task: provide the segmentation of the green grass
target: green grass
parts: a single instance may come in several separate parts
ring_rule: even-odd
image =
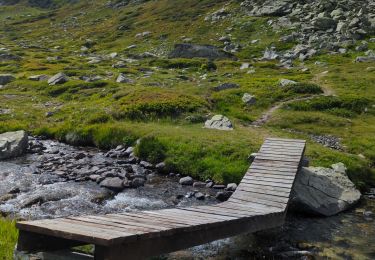
[[[9,260],[13,259],[13,252],[18,236],[18,232],[16,228],[15,227],[15,221],[6,219],[0,218],[0,259],[3,260]]]
[[[64,5],[59,9],[42,9],[29,6],[23,9],[19,5],[0,8],[0,28],[4,32],[0,37],[3,44],[22,57],[22,61],[8,61],[0,64],[0,73],[14,73],[18,79],[0,90],[0,108],[12,109],[12,114],[0,115],[0,132],[24,128],[34,134],[41,134],[77,145],[93,145],[107,149],[123,143],[131,145],[139,138],[146,137],[139,148],[139,156],[154,161],[165,160],[170,170],[202,179],[213,178],[220,182],[239,181],[248,166],[247,157],[250,152],[255,152],[266,136],[282,136],[309,139],[310,134],[333,135],[342,139],[344,151],[334,151],[310,142],[307,151],[314,165],[327,165],[340,161],[348,164],[351,178],[362,188],[373,184],[375,116],[373,106],[375,101],[374,74],[366,70],[369,64],[356,64],[352,62],[358,53],[351,53],[343,55],[321,55],[304,63],[310,70],[302,73],[298,68],[289,70],[278,67],[276,62],[256,62],[252,59],[260,57],[267,46],[274,45],[279,50],[291,48],[295,43],[281,44],[278,38],[291,32],[282,30],[274,31],[267,23],[270,17],[251,17],[242,14],[238,2],[234,1],[226,6],[232,13],[231,18],[218,21],[214,24],[204,21],[205,16],[221,8],[226,1],[201,0],[183,1],[148,1],[115,9],[106,7],[106,1],[100,0],[93,5],[91,1],[81,1]],[[222,45],[217,39],[230,33],[235,42],[243,47],[237,55],[240,61],[224,60],[210,62],[203,59],[166,59],[167,55],[175,43],[182,43],[182,37],[191,38],[194,43]],[[147,51],[160,54],[160,58],[149,58],[126,64],[125,68],[112,67],[119,59],[106,58],[98,64],[88,64],[86,58],[79,55],[82,44],[90,48],[88,52],[103,56],[115,51],[124,57],[132,57]],[[292,102],[275,113],[267,125],[259,129],[246,127],[278,102],[315,95],[311,101]],[[203,129],[203,123],[207,115],[222,114],[233,120],[235,131],[225,132]],[[45,82],[33,82],[27,79],[31,75],[42,74],[53,75],[62,71],[71,77],[70,81],[64,85],[50,86]],[[216,92],[213,88],[226,82],[239,84],[240,88]],[[257,104],[246,106],[241,99],[245,92],[256,96]],[[105,80],[92,83],[83,82],[79,77],[100,74]],[[114,82],[119,73],[124,73],[135,82],[127,85]],[[280,78],[295,80],[299,84],[283,88],[278,85]],[[256,72],[251,74],[239,69],[243,61],[250,62]],[[323,88],[332,89],[338,97],[320,97]],[[19,47],[18,41],[37,42],[41,46]],[[145,38],[135,38],[136,33],[150,31],[152,36]],[[325,68],[314,65],[315,60],[327,63]],[[315,76],[325,70],[330,72],[318,80]],[[47,57],[61,56],[61,60],[47,61]],[[126,46],[137,44],[135,49],[127,50]],[[6,13],[12,14],[12,19],[6,19]],[[255,44],[248,43],[255,39],[261,40]],[[52,116],[46,118],[46,112],[53,112]],[[55,1],[57,7],[64,2]],[[40,41],[47,35],[49,39]]]

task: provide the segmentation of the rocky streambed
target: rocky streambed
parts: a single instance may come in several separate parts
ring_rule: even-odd
[[[34,219],[51,218],[87,214],[101,214],[194,205],[219,203],[218,199],[225,199],[235,187],[216,185],[212,182],[195,182],[189,177],[182,178],[178,175],[165,172],[163,164],[154,165],[141,161],[134,156],[132,148],[120,146],[110,151],[103,151],[93,148],[74,147],[58,142],[30,137],[27,153],[21,157],[0,161],[0,215],[24,219]],[[242,235],[166,255],[166,259],[220,259],[283,258],[308,259],[323,257],[350,259],[374,259],[375,251],[372,245],[375,243],[375,227],[374,223],[375,201],[375,189],[360,202],[358,207],[329,218],[310,217],[289,212],[284,227],[255,234]]]
[[[129,210],[154,209],[195,204],[217,203],[215,196],[219,189],[208,188],[204,185],[179,185],[179,176],[159,174],[158,169],[149,163],[140,161],[132,155],[132,148],[119,147],[108,152],[103,152],[96,149],[73,147],[62,143],[29,137],[29,147],[25,156],[0,162],[0,213],[5,216],[12,216],[24,219],[35,219],[85,214],[97,214],[110,213]],[[220,186],[214,188],[224,188]]]

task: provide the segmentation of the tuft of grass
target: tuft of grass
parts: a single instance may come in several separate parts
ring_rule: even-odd
[[[149,136],[151,137],[146,137],[141,139],[135,150],[135,154],[140,158],[144,160],[148,161],[152,163],[158,163],[163,161],[166,157],[166,148],[163,143],[153,136]]]
[[[0,259],[3,260],[9,260],[13,259],[13,254],[14,248],[18,238],[18,231],[15,226],[15,222],[16,221],[7,219],[1,218],[0,219]]]

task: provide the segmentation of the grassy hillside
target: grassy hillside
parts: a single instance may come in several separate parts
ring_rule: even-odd
[[[262,57],[264,49],[272,45],[279,50],[288,49],[297,43],[282,43],[278,40],[290,30],[273,30],[270,23],[275,17],[251,17],[244,14],[238,1],[161,0],[157,1],[130,1],[129,5],[120,6],[118,1],[108,5],[108,1],[81,1],[65,4],[58,1],[44,9],[23,1],[11,6],[0,7],[0,45],[22,59],[0,62],[0,73],[12,73],[17,79],[0,89],[0,109],[10,109],[12,113],[0,114],[0,132],[23,128],[35,134],[42,134],[71,143],[109,148],[121,143],[133,144],[137,138],[146,137],[157,144],[143,146],[141,154],[150,159],[156,146],[171,170],[203,179],[211,177],[220,182],[239,181],[248,166],[247,156],[258,149],[266,136],[305,138],[309,141],[307,153],[312,164],[326,166],[342,160],[349,168],[350,177],[362,188],[374,184],[375,138],[374,87],[375,77],[370,63],[353,63],[355,57],[364,53],[357,52],[351,47],[348,54],[322,54],[302,63],[297,60],[293,69],[280,68],[275,61],[261,62],[253,59]],[[168,59],[167,55],[176,43],[187,42],[223,46],[217,39],[228,34],[243,47],[235,54],[239,59],[214,61],[216,69],[212,69],[212,64],[205,59]],[[234,123],[235,131],[227,132],[203,129],[204,119],[213,114],[224,114]],[[315,96],[308,101],[297,101],[281,107],[264,126],[258,128],[249,126],[269,109],[280,102],[296,98]],[[28,76],[43,74],[51,76],[62,71],[70,77],[69,83],[50,87],[47,82],[29,81]],[[339,151],[324,147],[312,140],[311,135],[331,135],[341,139],[343,150]],[[206,21],[206,17],[224,6],[230,11],[231,16],[213,23]],[[283,78],[298,81],[304,88],[279,88],[279,81]],[[217,92],[212,89],[225,82],[238,83],[240,88]],[[329,90],[337,96],[319,96],[311,89],[311,83]],[[252,106],[244,105],[241,99],[244,93],[255,95],[258,102]],[[119,73],[124,73],[133,83],[115,83]],[[79,78],[100,75],[104,80],[86,82]],[[135,59],[146,52],[153,53],[155,57]],[[242,62],[248,62],[252,68],[240,70]],[[151,32],[144,37],[135,37],[141,32]],[[90,62],[89,57],[99,57],[100,61]],[[110,58],[109,54],[117,51],[118,57]],[[369,43],[370,49],[374,49],[375,43]],[[309,68],[302,72],[301,67]]]

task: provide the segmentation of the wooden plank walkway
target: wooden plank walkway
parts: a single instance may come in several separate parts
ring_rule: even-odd
[[[90,244],[95,244],[95,259],[119,260],[124,259],[141,259],[198,245],[246,232],[254,232],[283,225],[293,183],[301,163],[305,148],[305,141],[288,139],[270,138],[266,140],[237,189],[228,201],[215,205],[168,209],[130,213],[111,214],[100,216],[86,216],[24,222],[20,222],[16,225],[20,231],[17,250],[30,252],[59,250],[79,245]]]

